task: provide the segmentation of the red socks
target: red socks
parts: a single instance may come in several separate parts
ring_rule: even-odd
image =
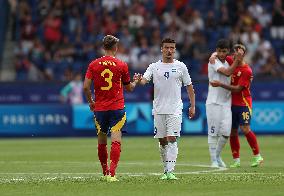
[[[259,153],[259,147],[257,141],[257,139],[255,135],[252,131],[250,131],[245,135],[248,142],[252,150],[254,155],[260,154]]]
[[[240,152],[240,146],[239,139],[238,135],[236,136],[230,136],[230,144],[233,157],[235,159],[240,157],[239,150]],[[255,134],[251,131],[245,135],[248,142],[252,150],[254,155],[260,154],[259,153],[259,148]]]
[[[115,171],[117,167],[118,161],[119,163],[121,148],[121,143],[117,141],[113,141],[115,142],[112,142],[110,156],[111,163],[110,164],[110,174],[111,176],[115,176]]]
[[[108,157],[107,144],[98,144],[98,156],[102,167],[103,173],[103,175],[107,175],[109,174],[108,165]]]
[[[239,154],[240,150],[240,146],[239,139],[238,135],[234,136],[230,136],[230,143],[232,155],[234,159],[239,158],[240,156],[240,152]]]
[[[121,143],[117,141],[113,142],[112,142],[110,154],[110,161],[111,159],[110,168],[109,170],[108,166],[108,157],[107,144],[98,144],[98,156],[102,167],[103,173],[103,175],[108,175],[115,176],[115,171],[117,167],[120,157],[121,147]]]

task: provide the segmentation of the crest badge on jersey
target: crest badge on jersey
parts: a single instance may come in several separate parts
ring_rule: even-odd
[[[238,77],[241,76],[241,72],[240,70],[237,74]]]

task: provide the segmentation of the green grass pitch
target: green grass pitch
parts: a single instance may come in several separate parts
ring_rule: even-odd
[[[127,137],[123,139],[121,159],[117,171],[119,182],[109,183],[100,181],[101,171],[97,156],[97,143],[96,138],[72,138],[50,139],[0,139],[0,196],[28,195],[35,196],[47,195],[58,196],[88,195],[101,196],[116,195],[123,196],[132,195],[136,196],[161,195],[165,196],[197,195],[228,195],[232,196],[247,195],[263,196],[284,195],[284,136],[258,136],[259,143],[264,160],[264,164],[258,168],[251,168],[250,165],[252,157],[250,149],[244,137],[241,137],[241,168],[235,169],[213,169],[208,167],[209,161],[207,142],[207,137],[195,136],[182,136],[179,140],[179,154],[176,167],[177,181],[165,181],[159,180],[162,171],[162,167],[159,156],[157,140],[150,137]],[[228,143],[223,154],[223,159],[228,165],[232,162]]]

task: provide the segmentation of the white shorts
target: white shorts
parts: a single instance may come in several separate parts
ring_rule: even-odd
[[[230,136],[232,125],[232,115],[231,108],[230,106],[226,106],[215,104],[210,104],[206,105],[206,112],[208,128],[208,135],[215,136],[220,136],[222,135],[226,136]]]
[[[154,114],[154,138],[163,138],[169,136],[173,136],[180,137],[181,126],[182,120],[182,115],[180,114]]]

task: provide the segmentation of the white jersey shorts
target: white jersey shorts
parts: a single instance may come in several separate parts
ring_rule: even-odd
[[[220,135],[226,136],[230,136],[232,125],[232,115],[231,108],[230,106],[226,106],[215,104],[207,104],[206,106],[206,110],[208,129],[208,135],[215,136],[222,136]]]
[[[169,136],[173,136],[180,137],[181,126],[182,120],[182,115],[180,114],[154,114],[154,138],[163,138]]]

